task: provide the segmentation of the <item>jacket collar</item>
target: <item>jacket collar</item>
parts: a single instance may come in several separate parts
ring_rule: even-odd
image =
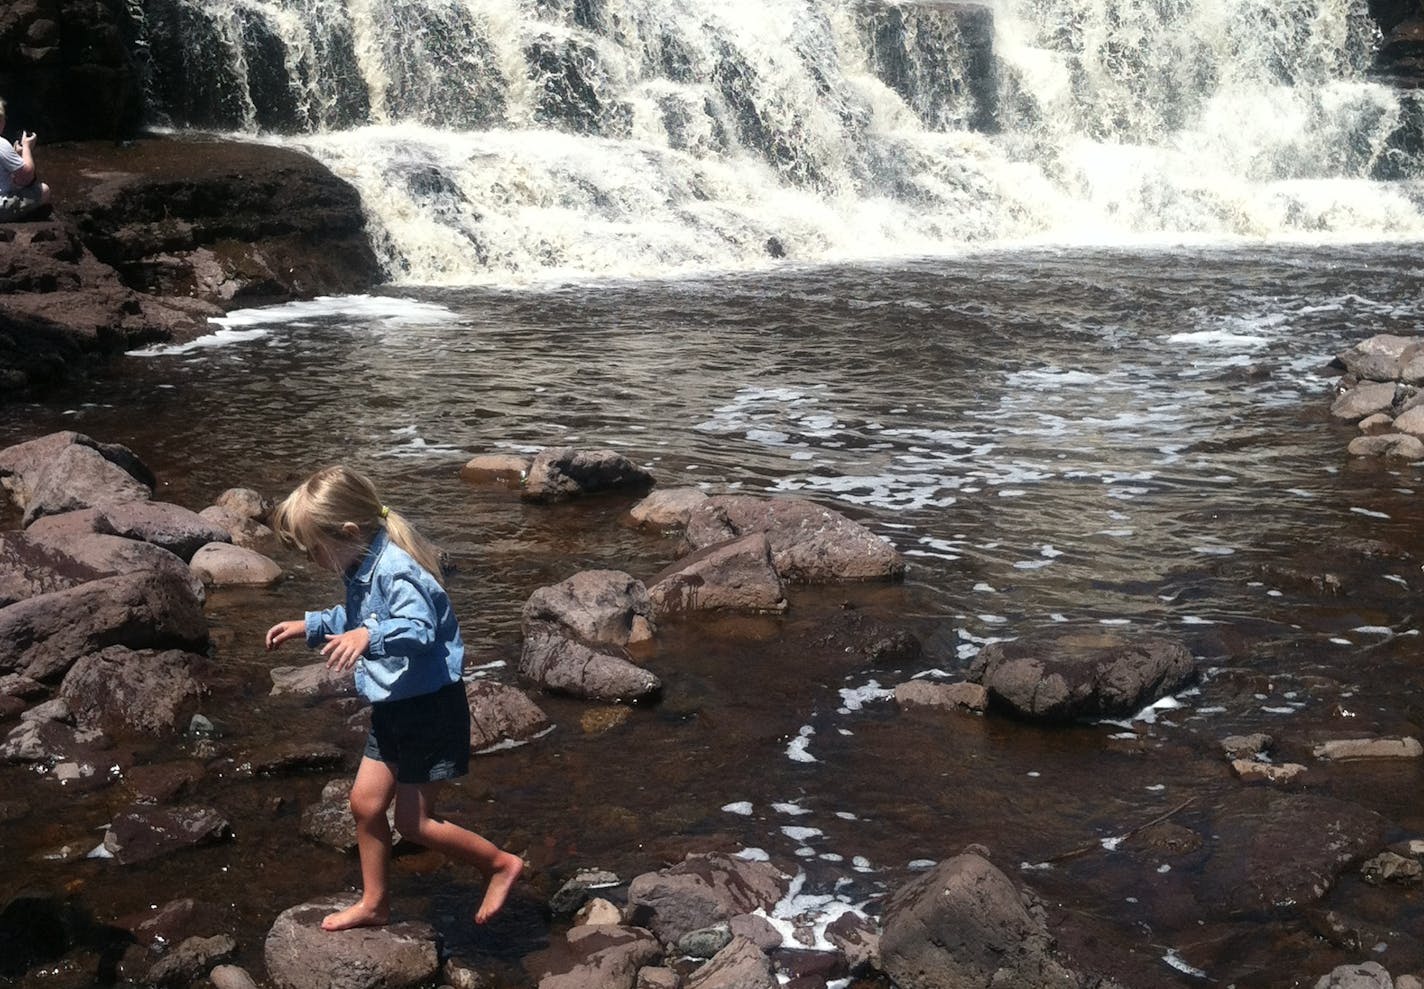
[[[365,556],[357,567],[346,579],[348,583],[370,584],[375,567],[389,540],[385,530],[382,528],[377,530],[370,542]]]

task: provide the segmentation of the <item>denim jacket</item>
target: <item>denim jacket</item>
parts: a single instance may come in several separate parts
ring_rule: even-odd
[[[361,563],[343,578],[346,586],[346,604],[305,614],[306,644],[315,649],[324,644],[326,636],[365,627],[370,635],[370,645],[355,668],[355,684],[360,694],[373,703],[430,693],[461,679],[464,653],[462,639],[448,596],[435,579],[381,530],[375,534]]]

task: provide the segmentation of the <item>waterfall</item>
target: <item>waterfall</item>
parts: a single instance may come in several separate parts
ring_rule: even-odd
[[[682,0],[141,0],[153,119],[164,126],[231,131],[306,148],[361,190],[378,253],[396,282],[458,284],[598,276],[653,276],[697,269],[948,253],[976,246],[1039,242],[1091,243],[1414,239],[1424,236],[1424,164],[1417,150],[1424,102],[1366,77],[1377,35],[1364,0],[926,0]]]

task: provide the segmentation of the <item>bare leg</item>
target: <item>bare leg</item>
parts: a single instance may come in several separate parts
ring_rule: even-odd
[[[503,851],[483,837],[444,819],[438,818],[435,813],[435,803],[441,783],[398,784],[396,788],[396,824],[402,836],[457,860],[472,864],[481,871],[487,881],[485,894],[474,919],[477,924],[483,924],[499,911],[523,868],[523,862],[519,857]]]
[[[356,823],[357,841],[362,874],[363,890],[361,899],[354,905],[324,918],[321,927],[329,932],[365,926],[381,926],[389,921],[388,874],[392,837],[386,814],[397,789],[393,766],[363,756],[350,796],[351,810]]]

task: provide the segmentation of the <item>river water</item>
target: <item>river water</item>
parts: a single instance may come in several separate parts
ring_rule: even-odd
[[[525,747],[479,757],[450,811],[532,862],[532,877],[500,922],[476,932],[465,920],[479,889],[469,878],[420,854],[397,857],[396,913],[434,921],[452,950],[505,985],[526,984],[520,960],[550,937],[538,902],[576,868],[599,865],[630,877],[702,848],[759,849],[802,883],[780,912],[823,921],[849,906],[874,915],[880,898],[924,866],[980,842],[1009,874],[1042,893],[1062,942],[1086,965],[1135,985],[1306,985],[1338,963],[1372,956],[1397,973],[1424,968],[1424,924],[1418,892],[1373,889],[1348,872],[1322,903],[1381,936],[1352,955],[1315,935],[1308,911],[1230,922],[1194,900],[1197,860],[1110,840],[1165,814],[1211,843],[1215,811],[1239,789],[1216,742],[1230,733],[1272,733],[1279,759],[1307,763],[1305,790],[1357,802],[1390,820],[1392,839],[1424,834],[1415,765],[1318,763],[1308,749],[1324,736],[1418,734],[1420,537],[1417,466],[1349,460],[1350,427],[1330,421],[1330,355],[1373,333],[1418,331],[1424,266],[1415,245],[1003,251],[907,261],[526,288],[409,289],[236,313],[199,345],[127,357],[82,391],[0,410],[0,443],[67,428],[133,447],[162,479],[158,497],[198,509],[235,484],[279,495],[315,466],[340,459],[372,473],[387,500],[453,553],[459,568],[450,585],[477,675],[515,682],[520,608],[532,590],[586,568],[619,568],[647,579],[675,557],[675,540],[629,527],[621,497],[544,508],[459,480],[458,467],[474,453],[563,445],[616,448],[653,470],[660,485],[806,496],[850,514],[893,542],[911,564],[903,584],[796,589],[785,617],[666,625],[649,664],[666,683],[665,697],[606,732],[580,727],[591,705],[540,696],[556,729]],[[216,806],[235,823],[236,840],[144,866],[51,858],[57,846],[89,847],[128,797],[122,785],[66,787],[23,768],[0,767],[0,791],[26,800],[30,812],[0,825],[0,874],[17,887],[64,891],[97,925],[184,894],[226,905],[244,964],[260,971],[261,938],[282,908],[357,883],[356,862],[298,837],[299,814],[334,772],[249,780],[236,771],[247,754],[273,741],[334,741],[357,754],[341,705],[306,707],[267,697],[269,667],[306,657],[262,652],[263,629],[339,596],[331,579],[284,555],[291,577],[270,592],[213,591],[207,605],[224,676],[205,710],[225,731],[192,800]],[[985,642],[1051,626],[1106,627],[1179,636],[1197,657],[1203,681],[1145,723],[1044,729],[991,715],[922,717],[899,712],[885,691],[911,676],[957,679]],[[908,628],[924,643],[924,659],[906,668],[870,668],[828,632],[866,620]],[[42,984],[77,985],[93,974],[97,949],[69,954]],[[185,758],[183,741],[114,755],[139,764]],[[1400,554],[1370,559],[1341,548],[1352,538],[1383,540]]]

